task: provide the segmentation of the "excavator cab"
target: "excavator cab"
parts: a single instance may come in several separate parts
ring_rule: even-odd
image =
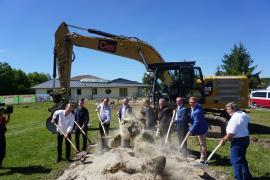
[[[152,100],[153,104],[157,104],[159,98],[164,98],[170,102],[175,102],[175,99],[179,96],[183,97],[187,100],[189,97],[193,96],[197,98],[199,103],[204,103],[205,101],[204,83],[202,73],[200,67],[195,67],[195,62],[194,61],[190,62],[174,62],[162,63],[148,64],[148,68],[151,74],[152,72],[151,87],[152,87],[149,94],[151,95],[150,99]],[[169,78],[171,83],[164,83],[164,78]],[[165,73],[168,77],[164,76]]]

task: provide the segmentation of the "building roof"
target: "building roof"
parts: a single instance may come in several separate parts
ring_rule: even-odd
[[[115,83],[126,84],[141,84],[139,82],[135,81],[133,81],[121,78],[119,78],[112,80],[111,83]]]
[[[70,83],[70,87],[73,88],[103,88],[122,87],[147,87],[148,85],[143,84],[136,81],[133,81],[121,78],[118,78],[111,81],[90,82],[83,82],[79,80],[71,80]],[[52,89],[53,87],[53,80],[48,80],[50,81],[47,81],[32,87],[34,89]],[[55,88],[60,88],[60,84],[59,80],[55,80]]]
[[[103,79],[92,75],[79,75],[77,76],[71,77],[71,80],[79,80],[79,81],[83,79]]]

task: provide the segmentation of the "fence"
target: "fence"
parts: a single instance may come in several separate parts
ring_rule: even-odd
[[[16,104],[20,104],[31,103],[36,102],[36,96],[34,95],[7,95],[5,96],[0,96],[0,103],[4,103],[8,105]]]

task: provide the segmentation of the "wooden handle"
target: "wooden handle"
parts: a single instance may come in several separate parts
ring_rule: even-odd
[[[101,120],[99,115],[97,111],[98,118],[103,130],[105,137],[107,137],[107,135],[104,127]]]
[[[169,127],[167,133],[165,140],[165,145],[167,142],[168,138],[171,127],[172,126],[175,115],[176,114],[174,110],[173,112],[173,115],[171,119]]]

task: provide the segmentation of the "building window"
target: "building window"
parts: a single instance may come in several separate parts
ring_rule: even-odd
[[[107,94],[111,94],[111,89],[106,89],[105,92]]]
[[[81,95],[81,89],[77,89],[77,95]]]
[[[47,94],[49,94],[54,91],[50,89],[48,89],[47,92]]]
[[[92,95],[97,95],[97,88],[92,88]]]
[[[128,94],[128,89],[126,88],[119,88],[119,96],[122,97],[126,97]]]
[[[252,97],[257,97],[266,98],[267,92],[254,92],[253,94],[252,92]]]

